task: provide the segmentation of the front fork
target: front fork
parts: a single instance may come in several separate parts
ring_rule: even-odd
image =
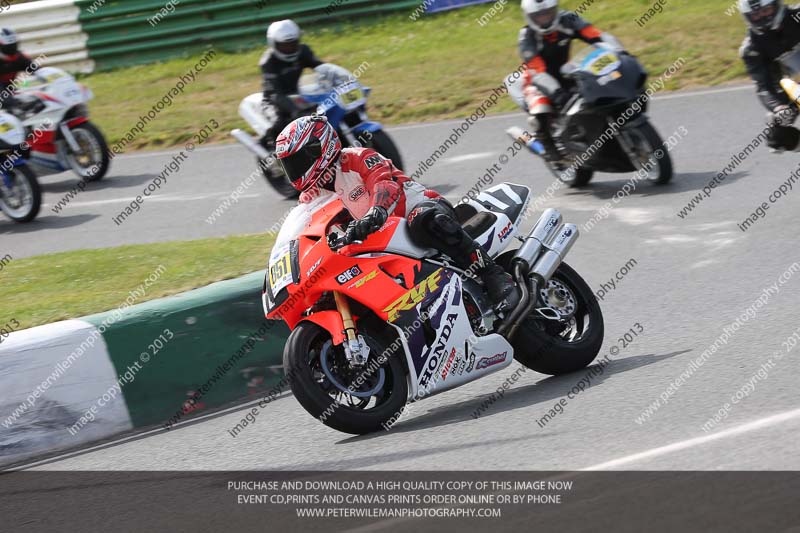
[[[334,298],[337,309],[341,316],[344,327],[344,333],[346,337],[344,344],[345,353],[352,366],[361,366],[365,365],[369,357],[370,349],[362,336],[358,334],[354,320],[347,297],[339,292],[334,292]]]

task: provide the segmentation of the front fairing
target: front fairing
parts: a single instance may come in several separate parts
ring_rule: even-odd
[[[586,106],[601,106],[618,104],[635,100],[641,92],[646,78],[646,73],[636,58],[630,55],[617,52],[602,46],[590,46],[579,52],[564,69],[565,75],[575,80],[580,94]]]

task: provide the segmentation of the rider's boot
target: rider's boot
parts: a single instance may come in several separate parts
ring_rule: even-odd
[[[536,138],[542,145],[545,151],[543,157],[548,161],[552,163],[557,163],[562,162],[564,158],[552,135],[552,124],[555,118],[554,113],[542,113],[529,116],[529,123],[533,130]]]

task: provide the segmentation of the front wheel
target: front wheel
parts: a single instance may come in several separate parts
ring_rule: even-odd
[[[403,412],[408,398],[408,386],[405,368],[394,351],[389,350],[380,339],[363,328],[360,332],[370,348],[369,362],[362,367],[352,367],[348,361],[342,345],[334,347],[330,334],[318,325],[308,322],[301,322],[290,336],[284,351],[284,370],[290,378],[290,384],[293,394],[306,411],[326,425],[339,431],[354,434],[364,434],[390,428]]]
[[[523,323],[511,342],[515,351],[514,357],[523,365],[537,372],[552,375],[558,375],[576,371],[586,367],[597,357],[604,339],[604,323],[601,309],[591,289],[577,272],[563,262],[546,286],[540,288],[536,307],[543,312],[535,311]]]
[[[107,173],[110,166],[110,158],[108,145],[102,132],[92,122],[85,122],[70,129],[80,149],[74,153],[65,140],[64,145],[66,160],[72,170],[85,182],[100,181]]]
[[[659,134],[649,121],[645,121],[639,126],[626,131],[634,149],[635,155],[639,160],[633,163],[641,171],[646,172],[649,179],[655,183],[661,185],[668,183],[673,178],[673,167],[670,152],[665,148],[664,142]]]
[[[402,171],[403,167],[403,162],[399,150],[389,135],[382,130],[378,130],[371,133],[371,137],[365,145],[371,147],[377,152],[393,162],[396,167]]]
[[[21,165],[13,168],[7,175],[2,177],[2,183],[0,183],[0,210],[17,223],[29,222],[35,219],[40,210],[42,197],[41,189],[35,174],[27,165]]]

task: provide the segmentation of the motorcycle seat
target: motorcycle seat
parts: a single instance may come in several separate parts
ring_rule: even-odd
[[[474,239],[484,234],[488,229],[494,225],[497,220],[497,215],[493,213],[485,211],[479,212],[474,206],[467,204],[460,204],[455,207],[457,219],[467,233]]]

